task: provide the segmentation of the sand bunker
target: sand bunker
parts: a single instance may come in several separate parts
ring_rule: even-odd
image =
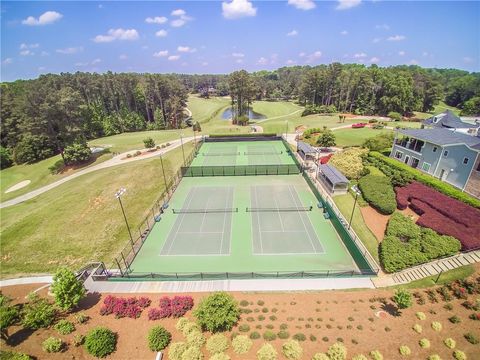
[[[31,181],[29,180],[26,180],[22,181],[9,188],[5,191],[5,193],[9,193],[20,189],[29,185]]]

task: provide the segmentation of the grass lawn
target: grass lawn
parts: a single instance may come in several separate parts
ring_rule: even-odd
[[[26,202],[0,210],[0,234],[2,241],[2,277],[25,273],[40,273],[51,272],[61,265],[71,266],[76,269],[91,260],[105,261],[109,265],[114,256],[122,249],[128,238],[127,232],[118,202],[113,195],[121,187],[125,187],[127,192],[122,199],[128,219],[134,234],[138,233],[137,227],[146,216],[146,212],[164,189],[161,166],[158,157],[98,171],[79,177]],[[180,147],[166,154],[164,162],[169,176],[181,165],[182,152]],[[193,144],[189,143],[185,145],[186,150],[191,151]]]
[[[355,210],[352,223],[352,227],[370,253],[375,259],[379,264],[378,247],[378,242],[377,240],[364,221],[363,217],[358,207]],[[353,196],[349,193],[346,194],[334,196],[333,199],[335,203],[344,217],[348,220],[350,219],[352,209],[354,204],[354,200]]]
[[[200,98],[196,95],[191,94],[188,98],[187,106],[192,113],[193,120],[201,123],[205,123],[214,118],[217,114],[221,114],[223,109],[224,109],[230,105],[230,101],[228,98],[220,97],[213,97],[209,99]]]
[[[433,111],[425,113],[421,112],[414,112],[415,117],[419,118],[424,119],[431,117],[433,115],[439,114],[446,111],[448,109],[455,113],[457,115],[459,115],[461,111],[462,110],[448,105],[446,104],[442,101],[440,101],[435,107]]]
[[[255,101],[252,107],[255,112],[265,115],[268,118],[283,116],[294,112],[299,111],[298,114],[301,114],[301,110],[302,112],[304,108],[292,102],[284,101],[272,102],[274,101]]]
[[[120,134],[96,139],[88,142],[89,146],[109,147],[111,152],[119,152],[119,153],[131,150],[140,149],[144,148],[143,140],[148,137],[153,138],[157,144],[159,144],[179,138],[183,132],[184,137],[190,137],[194,135],[190,127],[185,129],[173,130],[144,131]]]
[[[343,147],[348,146],[361,146],[365,140],[378,134],[385,133],[389,133],[393,130],[383,129],[377,130],[369,128],[354,129],[349,128],[336,130],[334,132],[336,138],[336,142],[337,146]]]
[[[339,123],[339,119],[337,115],[329,116],[321,116],[316,114],[302,117],[300,112],[295,114],[277,119],[261,121],[259,125],[262,126],[265,132],[285,133],[286,125],[286,121],[288,121],[288,131],[292,134],[295,130],[295,128],[302,125],[311,128],[317,127],[322,129],[325,125],[328,128],[333,128],[358,122],[358,120],[348,119],[343,123]]]

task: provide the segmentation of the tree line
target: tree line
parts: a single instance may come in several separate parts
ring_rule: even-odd
[[[132,131],[179,128],[186,125],[184,111],[189,93],[196,93],[203,97],[216,96],[231,96],[235,124],[248,122],[248,110],[254,100],[293,100],[306,107],[303,114],[344,112],[367,115],[386,115],[392,111],[408,117],[415,111],[430,112],[440,100],[462,109],[462,115],[480,115],[480,74],[454,69],[428,69],[417,66],[397,66],[385,68],[355,64],[332,63],[328,65],[283,67],[273,71],[262,71],[251,73],[241,70],[228,75],[147,74],[125,73],[69,73],[43,75],[33,80],[21,80],[1,84],[1,147],[2,167],[9,162],[3,158],[12,157],[16,163],[33,162],[59,153],[63,156],[65,147],[94,138]]]

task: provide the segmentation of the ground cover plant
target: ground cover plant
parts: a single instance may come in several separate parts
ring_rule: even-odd
[[[381,213],[387,215],[392,214],[395,210],[397,206],[395,195],[391,182],[388,178],[381,176],[371,175],[367,175],[359,179],[358,184],[364,198],[370,205]]]
[[[480,238],[478,235],[480,232],[480,210],[474,208],[418,182],[413,182],[407,186],[396,188],[397,200],[399,209],[405,209],[408,205],[421,217],[417,220],[417,224],[434,230],[440,234],[452,236],[460,240],[463,250],[468,250],[476,248],[480,246]]]
[[[452,237],[439,235],[432,230],[423,228],[417,225],[409,218],[397,212],[393,214],[388,223],[385,237],[380,246],[380,259],[384,269],[388,272],[398,271],[408,267],[423,263],[441,256],[450,255],[454,254],[460,250],[460,245],[459,241]]]
[[[116,318],[121,318],[126,317],[133,318],[137,318],[141,315],[143,308],[148,307],[151,303],[144,298],[137,299],[136,297],[125,298],[108,295],[104,300],[103,304],[104,304],[100,310],[100,315],[107,315],[114,314]]]
[[[218,292],[204,298],[194,311],[194,314],[198,321],[201,327],[209,331],[214,332],[229,330],[238,322],[240,313],[239,308],[237,303],[231,295],[224,292]]]
[[[329,164],[333,165],[340,171],[349,179],[357,179],[361,177],[364,173],[364,168],[362,159],[362,155],[365,155],[369,150],[358,148],[350,148],[340,152],[336,153],[330,158]]]

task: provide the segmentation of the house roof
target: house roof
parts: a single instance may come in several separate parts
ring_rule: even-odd
[[[319,166],[319,170],[324,174],[326,178],[328,178],[330,182],[334,185],[343,183],[348,184],[349,180],[337,169],[333,166],[329,164],[323,164]]]
[[[438,128],[450,128],[463,129],[476,128],[479,126],[475,124],[470,124],[462,121],[461,118],[454,114],[451,110],[447,109],[446,111],[440,114],[430,117],[423,121],[423,124],[431,126]]]
[[[316,153],[318,152],[315,148],[308,144],[304,142],[300,141],[298,141],[297,148],[297,150],[299,150],[306,154]]]
[[[444,128],[435,128],[433,129],[409,129],[399,130],[399,133],[441,146],[451,145],[458,144],[464,144],[469,147],[476,150],[480,150],[480,136],[473,136],[451,130],[448,130]]]

